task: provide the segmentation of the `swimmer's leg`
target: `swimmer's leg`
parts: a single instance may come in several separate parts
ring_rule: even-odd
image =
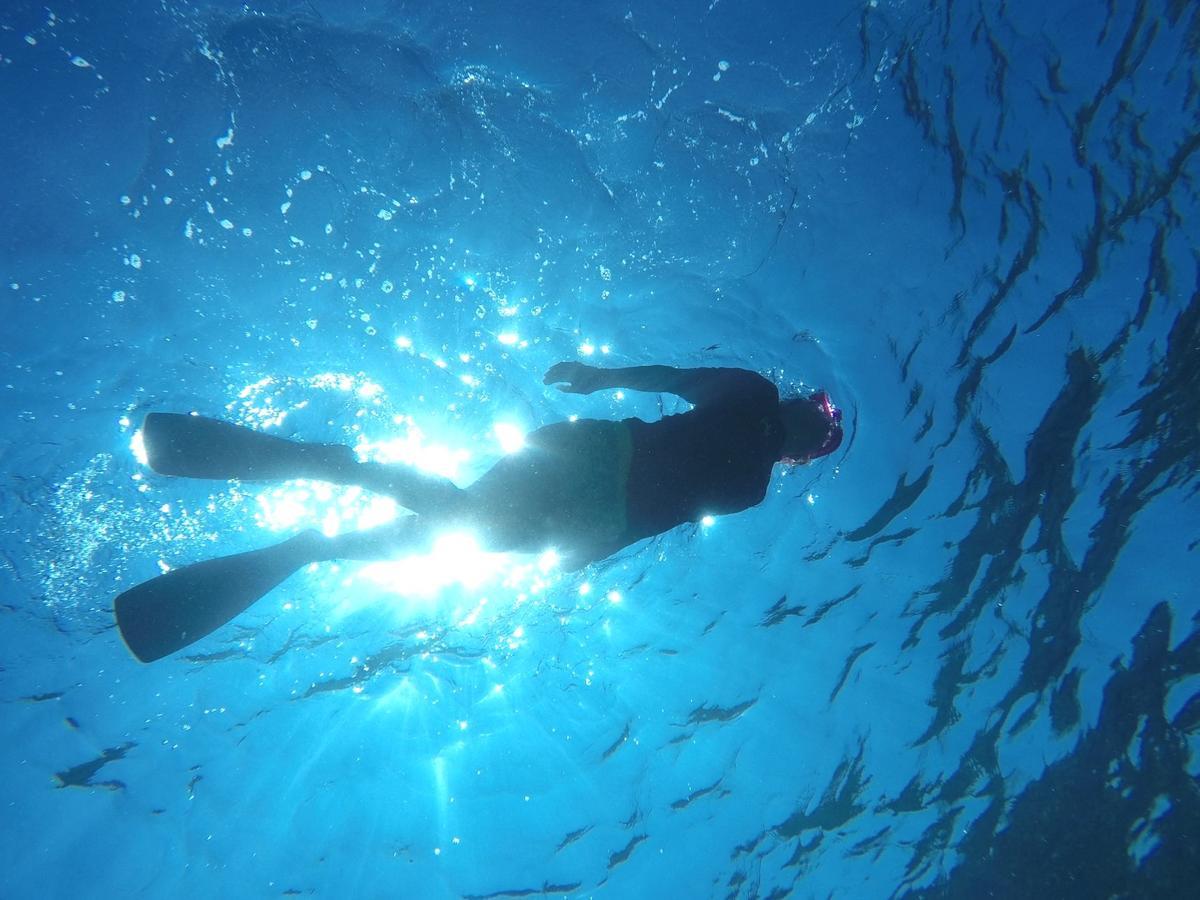
[[[407,516],[381,528],[331,537],[309,530],[276,545],[179,567],[132,588],[115,598],[114,611],[119,631],[130,651],[142,662],[150,662],[176,652],[228,623],[306,564],[336,559],[365,560],[385,559],[404,552],[424,549],[429,540],[429,526],[417,516]]]
[[[385,464],[369,461],[358,464],[344,476],[347,480],[335,482],[359,485],[371,491],[389,496],[400,505],[421,515],[442,518],[449,518],[461,514],[465,508],[467,493],[448,479],[424,473],[403,464]]]
[[[149,466],[160,474],[212,479],[271,480],[277,481],[303,478],[364,487],[390,496],[405,507],[419,513],[452,514],[461,502],[461,490],[447,479],[426,475],[403,465],[388,466],[377,463],[360,463],[353,449],[344,445],[297,442],[208,417],[152,412],[146,417],[141,434]]]

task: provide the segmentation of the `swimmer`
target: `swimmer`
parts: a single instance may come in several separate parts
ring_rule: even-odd
[[[227,623],[303,566],[328,560],[379,560],[429,550],[437,536],[449,528],[470,528],[485,551],[539,553],[554,547],[567,569],[578,569],[641,540],[707,516],[736,513],[763,501],[776,463],[802,464],[834,452],[842,441],[841,413],[825,392],[781,401],[775,384],[753,372],[729,368],[683,369],[665,366],[599,368],[575,362],[560,362],[549,369],[543,381],[579,395],[614,388],[678,395],[694,407],[656,421],[580,419],[547,425],[527,435],[525,448],[504,458],[467,488],[404,466],[359,461],[353,449],[343,445],[296,442],[209,418],[166,413],[149,413],[142,430],[148,465],[159,474],[226,480],[270,481],[304,478],[360,487],[389,496],[412,513],[378,528],[331,536],[310,529],[273,546],[175,568],[122,594],[115,599],[116,622],[125,642],[136,658],[146,663],[178,651]]]

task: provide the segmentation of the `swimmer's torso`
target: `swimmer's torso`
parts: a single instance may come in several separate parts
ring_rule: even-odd
[[[749,372],[739,372],[689,411],[650,423],[634,418],[616,422],[586,419],[548,425],[528,435],[525,449],[504,459],[468,489],[476,523],[484,523],[484,543],[498,550],[537,552],[554,547],[570,569],[604,557],[627,545],[707,515],[729,514],[754,506],[764,498],[783,440],[777,389],[771,382]]]

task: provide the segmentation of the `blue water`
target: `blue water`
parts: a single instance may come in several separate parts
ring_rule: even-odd
[[[1195,592],[1200,402],[1200,6],[1179,0],[1102,3],[826,2],[569,3],[235,2],[10,3],[0,13],[0,285],[0,622],[0,896],[193,897],[1119,897],[1185,895],[1200,873],[1200,600]],[[790,391],[826,386],[847,410],[848,438],[834,457],[778,476],[759,508],[657,538],[576,575],[528,559],[449,556],[379,568],[321,566],[297,575],[231,625],[175,657],[144,667],[125,652],[111,619],[112,597],[164,568],[271,543],[300,527],[348,528],[388,513],[351,490],[164,479],[140,465],[130,445],[147,410],[199,411],[300,439],[354,443],[366,454],[435,465],[465,485],[501,455],[495,424],[526,430],[570,416],[651,416],[681,408],[671,397],[558,394],[540,377],[562,358],[606,364],[736,365],[768,374]]]

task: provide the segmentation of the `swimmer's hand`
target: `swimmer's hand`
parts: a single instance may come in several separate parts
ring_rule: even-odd
[[[589,394],[606,387],[602,370],[577,362],[564,361],[556,364],[547,371],[544,377],[544,384],[558,384],[561,391],[568,393]]]

